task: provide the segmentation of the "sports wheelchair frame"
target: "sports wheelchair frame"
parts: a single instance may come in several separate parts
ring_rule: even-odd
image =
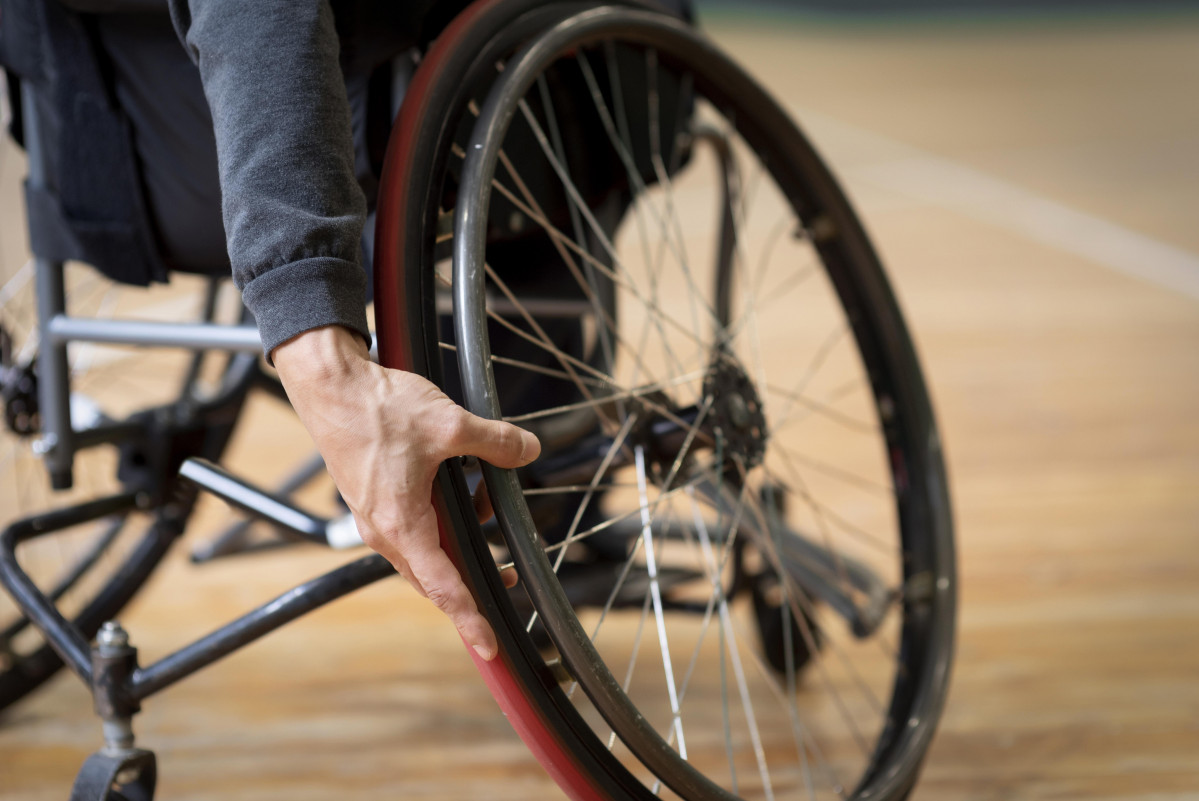
[[[517,472],[459,459],[443,464],[434,489],[444,545],[497,633],[501,657],[476,665],[516,729],[555,780],[574,798],[906,797],[912,790],[944,701],[952,653],[956,584],[948,494],[935,425],[912,345],[879,263],[846,198],[793,122],[755,82],[693,29],[638,4],[480,0],[457,18],[423,57],[394,130],[377,211],[375,310],[380,363],[426,374],[463,398],[468,410],[531,427],[546,445],[541,460]],[[152,665],[140,666],[126,631],[113,619],[182,532],[200,490],[302,541],[342,545],[349,524],[307,513],[286,496],[322,466],[303,464],[278,491],[266,491],[217,465],[248,391],[280,389],[261,365],[253,327],[213,323],[216,281],[207,288],[204,323],[89,320],[68,314],[63,264],[36,257],[36,362],[5,331],[4,391],[11,441],[38,453],[55,487],[69,486],[75,455],[105,445],[118,446],[120,492],[7,523],[0,537],[0,579],[21,613],[4,628],[0,704],[13,703],[66,663],[92,690],[106,742],[79,772],[72,798],[152,798],[156,776],[155,756],[135,745],[130,720],[148,696],[318,606],[394,573],[380,556],[365,556],[296,588]],[[117,419],[73,411],[68,345],[89,342],[181,348],[197,353],[173,402]],[[18,548],[94,522],[88,549],[50,578],[33,576],[17,561]],[[135,510],[150,514],[150,528],[72,614],[59,601],[84,582]],[[485,480],[498,522],[481,528],[472,512],[471,488]],[[229,353],[214,392],[195,391],[208,352]],[[29,181],[39,181],[36,108],[26,100]],[[511,593],[499,582],[496,561],[516,566],[523,588]],[[26,651],[15,647],[19,633],[33,627],[45,638]],[[650,670],[637,658],[644,640],[659,657]],[[236,547],[236,530],[212,549]]]

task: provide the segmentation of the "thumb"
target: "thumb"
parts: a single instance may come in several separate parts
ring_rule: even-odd
[[[455,436],[448,446],[453,449],[453,455],[474,455],[500,468],[522,467],[540,456],[541,446],[535,435],[510,423],[478,417],[464,410]]]

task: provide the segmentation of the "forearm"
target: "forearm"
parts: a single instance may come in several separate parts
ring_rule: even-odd
[[[339,324],[369,341],[365,312],[365,276],[358,253],[367,204],[355,178],[349,109],[338,61],[338,45],[331,12],[325,0],[256,0],[252,3],[211,0],[171,0],[171,10],[178,32],[199,68],[214,122],[223,201],[222,210],[235,282],[257,321],[267,353],[303,331]]]

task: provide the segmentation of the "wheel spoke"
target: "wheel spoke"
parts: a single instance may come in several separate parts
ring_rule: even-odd
[[[795,449],[779,445],[775,451],[784,455],[789,459],[804,465],[825,475],[838,480],[845,484],[857,487],[873,495],[891,499],[897,493],[893,487],[885,486],[870,478],[859,475],[851,471],[828,463],[802,453]]]
[[[515,423],[538,419],[584,408],[594,408],[613,401],[638,399],[662,390],[689,383],[702,375],[702,371],[687,375],[621,392],[615,392],[599,397],[575,403],[567,404],[518,415],[507,416],[503,419],[509,422]]]
[[[625,168],[627,176],[634,189],[634,201],[632,205],[636,212],[639,236],[648,273],[651,300],[656,307],[659,303],[659,275],[661,263],[661,252],[655,259],[650,253],[645,222],[645,210],[652,212],[660,230],[667,232],[667,227],[657,204],[650,201],[651,195],[632,157],[632,150],[618,77],[619,70],[611,43],[607,42],[605,54],[616,117],[621,123],[619,135],[613,116],[604,100],[596,77],[584,52],[580,51],[576,57],[604,129],[612,146]],[[669,339],[662,328],[661,320],[655,315],[648,315],[638,338],[643,348],[651,320],[662,339],[661,343],[668,357],[682,370],[682,364],[674,353]],[[660,250],[669,240],[668,235],[661,238]]]
[[[726,649],[732,661],[741,703],[747,722],[757,764],[767,799],[773,799],[773,791],[766,764],[764,751],[741,661],[734,630],[719,572],[713,571],[710,576],[717,605],[720,623],[722,651]],[[733,788],[736,793],[735,764],[729,718],[727,693],[724,688],[726,681],[724,674],[722,652],[722,713],[730,772],[733,776]],[[702,548],[705,564],[712,565],[715,561],[708,530],[695,504],[692,496],[693,517]]]
[[[800,416],[792,416],[771,428],[771,433],[776,435],[785,427],[802,422],[814,414],[837,423],[848,430],[869,435],[877,435],[882,431],[877,423],[859,420],[843,413],[823,403],[811,399],[800,393],[796,393],[767,384],[762,384],[766,392],[779,396],[805,407],[809,414]]]
[[[779,580],[788,584],[794,589],[787,600],[792,606],[792,612],[807,646],[813,654],[817,649],[816,637],[808,620],[815,620],[815,609],[811,600],[785,569],[783,560],[778,552],[763,512],[753,496],[749,496],[747,507],[750,512],[750,532],[756,542],[764,546],[763,551]],[[837,708],[851,730],[855,740],[864,754],[868,753],[869,746],[857,722],[840,693],[833,684],[822,659],[816,663]],[[842,648],[834,640],[828,639],[825,647],[830,647],[872,709],[877,713],[881,713],[882,705]]]
[[[592,267],[619,289],[627,291],[632,299],[640,303],[648,314],[657,315],[659,320],[675,332],[680,333],[688,339],[689,343],[701,348],[707,348],[708,344],[664,311],[657,300],[645,297],[638,288],[586,250],[582,248],[544,216],[522,200],[500,181],[493,181],[493,187],[498,191],[532,221],[543,228],[553,241],[574,254],[586,264]],[[637,349],[630,349],[630,355],[637,359]],[[573,261],[567,261],[568,269]],[[618,263],[617,268],[623,270],[622,266]]]
[[[653,519],[648,504],[644,448],[638,444],[634,449],[638,481],[638,488],[641,501],[641,517],[646,567],[650,582],[649,587],[651,595],[663,667],[672,713],[672,726],[677,734],[677,745],[681,757],[687,760],[687,752],[667,633],[652,534]]]
[[[777,430],[787,422],[790,413],[795,403],[794,398],[802,397],[805,389],[827,361],[836,345],[843,340],[847,332],[847,326],[840,325],[829,334],[818,348],[805,369],[790,390],[784,391],[789,400],[775,419],[773,429]]]
[[[602,479],[607,475],[613,460],[618,452],[625,447],[626,438],[637,421],[637,415],[633,414],[628,416],[612,443],[608,448],[598,469],[582,500],[578,506],[573,519],[563,542],[577,541],[576,537],[579,526],[586,510],[593,498]],[[557,573],[566,555],[566,548],[560,549],[553,565],[553,571]]]

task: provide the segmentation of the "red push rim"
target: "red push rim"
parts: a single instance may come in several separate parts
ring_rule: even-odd
[[[415,146],[421,120],[430,112],[432,83],[464,36],[506,0],[477,0],[455,18],[424,57],[408,90],[392,132],[380,183],[375,240],[375,299],[379,362],[387,367],[411,371],[415,365],[403,264],[406,228],[401,223],[409,212],[405,188],[416,171]],[[577,757],[567,749],[532,702],[507,653],[502,652],[491,662],[483,661],[470,647],[466,649],[496,702],[526,746],[567,796],[578,801],[600,801],[607,798],[583,769]],[[462,572],[462,554],[455,544],[443,486],[434,485],[434,503],[438,518],[442,547]]]

